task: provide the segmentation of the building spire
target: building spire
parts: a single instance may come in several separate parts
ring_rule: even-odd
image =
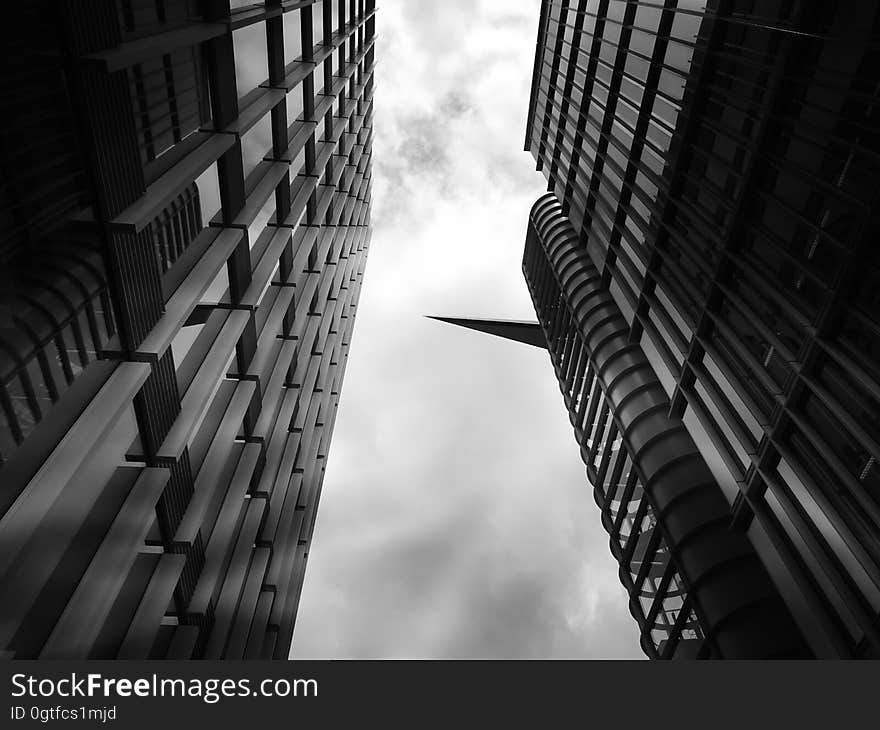
[[[448,317],[425,315],[429,318],[478,331],[541,348],[546,350],[547,344],[542,331],[538,323],[512,320],[463,318]]]

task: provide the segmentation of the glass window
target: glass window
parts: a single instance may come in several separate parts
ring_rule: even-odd
[[[693,43],[696,41],[702,21],[702,16],[694,14],[682,12],[676,12],[674,18],[671,33],[672,37],[688,42]],[[699,10],[702,11],[705,7],[705,2],[698,2]],[[681,8],[681,2],[678,7]]]
[[[283,18],[285,65],[296,59],[302,56],[301,12],[298,8],[285,13]]]
[[[649,58],[652,56],[656,39],[656,35],[639,30],[634,27],[629,44],[629,49],[637,52]]]
[[[638,114],[638,107],[642,100],[642,95],[645,91],[645,87],[637,83],[627,76],[623,76],[620,81],[620,92],[623,98],[630,102],[628,106]],[[630,126],[635,127],[635,122],[631,122]],[[618,109],[620,108],[620,104],[618,104]]]
[[[287,120],[288,126],[295,121],[303,114],[304,108],[304,101],[303,97],[304,91],[301,84],[288,92],[285,97]]]
[[[203,295],[200,301],[201,304],[215,304],[221,302],[228,302],[229,282],[227,266],[223,266],[218,273]]]
[[[220,198],[217,167],[215,162],[204,172],[195,181],[198,191],[203,223],[207,224],[220,210]]]
[[[237,92],[240,99],[258,86],[268,80],[267,44],[265,27],[265,23],[255,23],[233,31],[233,38]]]
[[[691,47],[674,41],[670,40],[667,45],[665,60],[666,65],[676,69],[685,74],[689,74],[693,52]]]
[[[268,221],[275,214],[275,197],[273,192],[268,198],[248,228],[248,238],[251,248],[265,228]]]
[[[290,167],[290,175],[293,177],[304,172],[305,158],[305,148],[302,148],[293,160]]]
[[[839,518],[815,488],[811,489],[802,481],[785,459],[781,459],[777,469],[778,476],[789,488],[809,517],[813,524],[813,528],[819,532],[840,561],[845,570],[853,579],[871,604],[874,611],[880,610],[880,590],[877,585],[870,577],[853,551],[853,547],[848,543],[849,532],[841,533],[840,527],[833,523],[834,518]]]
[[[241,139],[243,169],[246,178],[263,158],[272,153],[271,122],[271,115],[266,113]]]
[[[332,7],[332,33],[335,34],[340,31],[340,2],[345,0],[325,0],[331,3]]]
[[[640,3],[637,8],[635,19],[635,25],[652,33],[656,33],[659,26],[662,15],[662,8],[644,3]]]
[[[317,0],[311,7],[312,21],[313,41],[315,45],[322,45],[325,41],[324,37],[323,14],[323,3],[327,1],[329,2],[333,0]]]
[[[658,89],[672,99],[676,101],[680,101],[682,97],[685,83],[685,78],[673,71],[664,67],[661,71],[658,85]]]

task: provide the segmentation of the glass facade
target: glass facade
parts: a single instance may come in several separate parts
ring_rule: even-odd
[[[535,204],[530,219],[523,269],[574,430],[614,556],[620,566],[620,578],[630,597],[629,608],[640,626],[642,648],[651,658],[738,658],[807,656],[809,652],[760,561],[741,532],[728,530],[729,506],[680,419],[669,417],[670,400],[641,348],[628,340],[630,325],[606,288],[555,197],[549,194]]]
[[[621,579],[631,598],[630,608],[641,629],[641,644],[651,657],[671,656],[675,651],[687,652],[692,646],[702,644],[703,634],[698,622],[689,620],[689,603],[664,540],[656,526],[656,517],[598,380],[586,346],[539,242],[534,238],[526,252],[525,265],[538,316],[585,463],[596,501],[602,512],[602,521],[609,533],[611,552],[621,565]],[[682,624],[677,621],[683,611],[688,617]],[[676,648],[681,641],[694,643]]]
[[[877,657],[880,650],[880,533],[875,492],[880,479],[880,383],[878,257],[872,239],[878,224],[876,142],[880,13],[872,2],[782,3],[745,0],[727,3],[551,0],[543,6],[526,144],[630,327],[630,340],[641,345],[670,398],[670,415],[683,420],[728,501],[731,523],[749,536],[817,657]]]
[[[296,3],[171,0],[78,0],[60,8],[41,0],[29,7],[19,42],[21,85],[69,136],[71,180],[80,186],[48,228],[33,202],[54,200],[41,182],[19,175],[5,180],[0,249],[19,276],[0,307],[0,591],[17,599],[0,608],[0,656],[24,658],[288,658],[370,237],[370,219],[375,9],[374,0],[320,0]],[[53,43],[71,58],[57,78],[32,60]],[[58,140],[13,128],[40,165]],[[26,76],[32,66],[53,77],[57,88]],[[4,146],[4,174],[16,155]]]

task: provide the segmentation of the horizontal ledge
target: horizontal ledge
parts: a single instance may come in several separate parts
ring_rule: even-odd
[[[227,23],[212,23],[196,22],[158,34],[123,43],[114,48],[84,56],[83,60],[97,65],[107,72],[114,72],[182,47],[191,46],[225,34],[228,29]]]
[[[184,188],[195,180],[236,143],[236,136],[231,134],[215,133],[197,147],[149,186],[141,197],[107,224],[111,229],[123,233],[137,233],[144,229]]]

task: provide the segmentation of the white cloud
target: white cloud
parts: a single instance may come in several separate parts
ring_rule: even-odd
[[[464,1],[384,0],[377,17],[373,238],[294,640],[295,657],[640,657],[637,635],[577,449],[547,353],[422,318],[425,313],[534,319],[520,267],[528,210],[546,186],[523,147],[539,2]]]

